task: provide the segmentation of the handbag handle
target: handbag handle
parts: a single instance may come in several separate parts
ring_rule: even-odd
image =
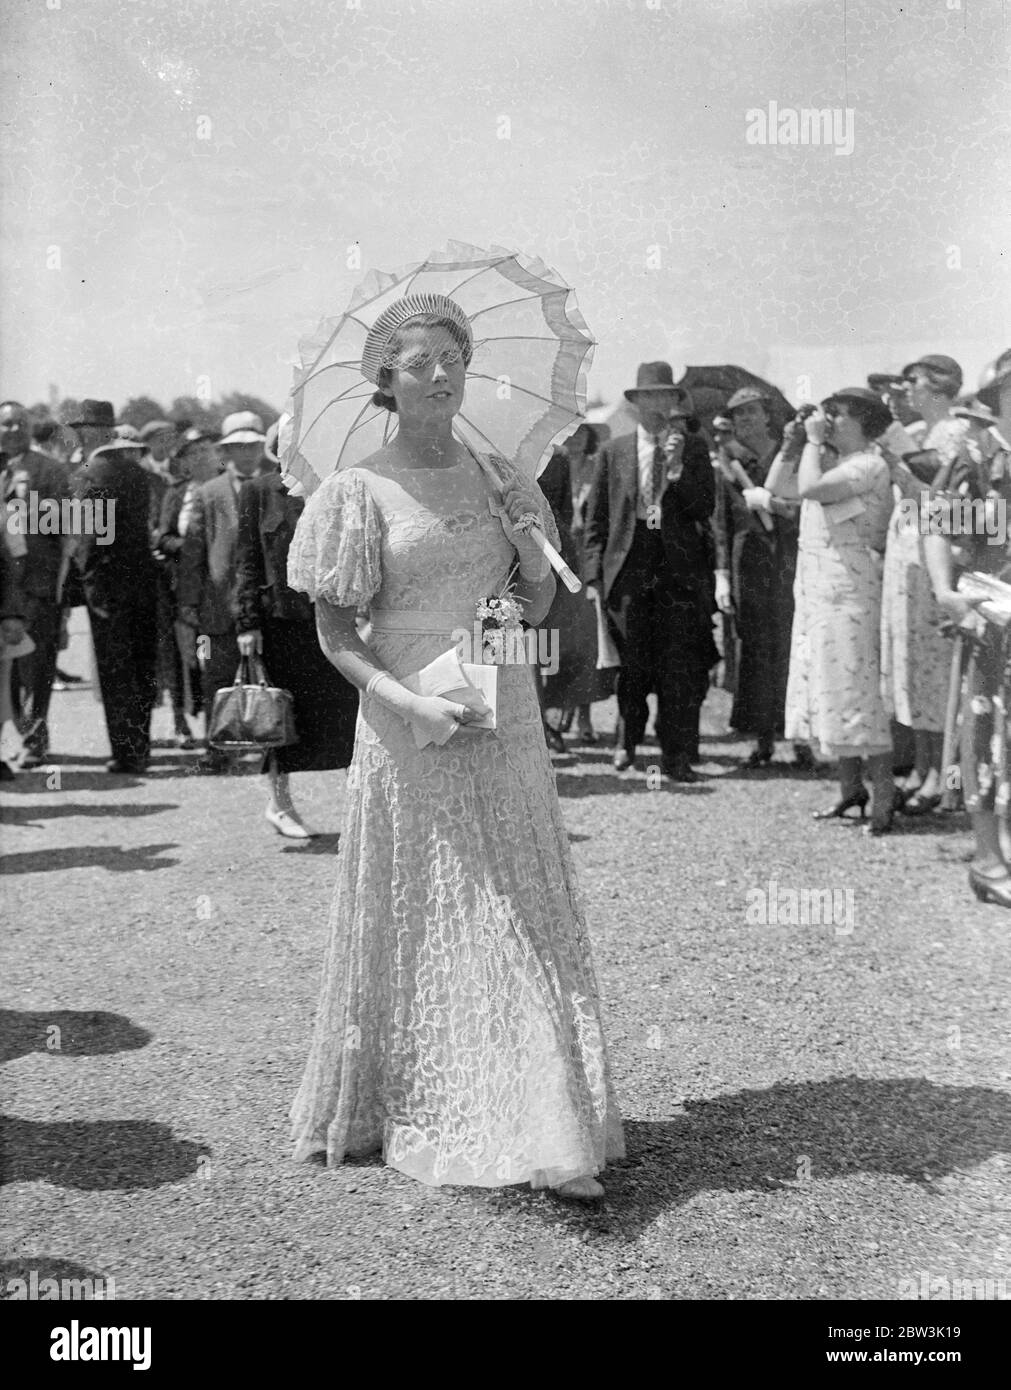
[[[255,654],[249,655],[241,655],[239,665],[233,683],[233,687],[238,687],[258,684],[262,688],[267,688],[269,683],[267,673],[261,658]]]

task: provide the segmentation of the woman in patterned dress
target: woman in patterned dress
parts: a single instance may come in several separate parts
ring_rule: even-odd
[[[603,1195],[595,1174],[624,1152],[623,1131],[612,1090],[589,939],[545,740],[531,666],[499,665],[496,729],[467,729],[472,712],[448,699],[415,695],[400,682],[455,645],[453,633],[473,627],[476,601],[500,590],[518,561],[517,594],[532,625],[543,619],[555,591],[553,574],[518,522],[532,513],[556,546],[558,537],[542,494],[507,461],[472,455],[452,434],[472,349],[469,322],[452,299],[425,295],[439,310],[423,314],[410,296],[379,317],[366,342],[362,370],[379,389],[374,400],[397,413],[399,429],[389,443],[362,463],[330,475],[306,503],[289,554],[289,583],[315,601],[321,644],[335,667],[362,692],[319,1009],[305,1073],[291,1113],[297,1158],[324,1152],[329,1163],[382,1149],[386,1163],[425,1183],[494,1186],[525,1182],[583,1200]],[[372,605],[368,645],[354,626],[357,606]]]
[[[795,613],[786,702],[786,737],[815,744],[824,758],[839,760],[841,799],[817,818],[839,817],[856,807],[863,818],[869,796],[862,780],[862,760],[868,763],[874,790],[872,834],[886,833],[891,827],[894,794],[889,723],[880,692],[880,623],[883,552],[892,503],[888,464],[871,444],[891,423],[890,412],[872,391],[855,386],[835,393],[803,421],[806,437],[796,476],[796,491],[802,501],[795,589]],[[766,483],[773,495],[790,495],[782,480],[783,469],[773,468]]]

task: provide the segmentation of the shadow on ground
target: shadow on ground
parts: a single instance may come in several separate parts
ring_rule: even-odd
[[[168,1125],[150,1121],[37,1122],[4,1115],[0,1119],[0,1185],[22,1182],[45,1181],[57,1186],[91,1190],[129,1189],[149,1189],[181,1181],[197,1172],[210,1152],[206,1145],[176,1138]]]
[[[552,1210],[568,1210],[572,1220],[602,1233],[631,1240],[661,1215],[708,1191],[777,1193],[810,1181],[848,1177],[860,1172],[894,1174],[920,1185],[954,1171],[974,1167],[1008,1150],[1011,1139],[1011,1095],[985,1087],[941,1085],[919,1078],[880,1080],[848,1076],[817,1082],[776,1084],[764,1090],[746,1090],[708,1100],[686,1103],[684,1114],[665,1121],[628,1121],[625,1126],[627,1158],[608,1165],[603,1175],[608,1195],[600,1207],[552,1201]],[[497,1191],[490,1200],[505,1202],[531,1200],[536,1196],[523,1186]]]
[[[51,798],[46,801],[28,805],[6,806],[0,814],[0,822],[11,825],[32,825],[46,819],[60,819],[72,817],[99,817],[112,815],[129,818],[147,816],[179,809],[178,803],[120,803],[103,805],[62,803]]]
[[[28,1011],[0,1009],[0,1064],[38,1051],[59,1056],[92,1056],[142,1048],[151,1040],[151,1034],[122,1015],[101,1011],[56,1010]]]
[[[112,872],[149,871],[169,868],[180,861],[173,859],[155,859],[162,851],[179,847],[173,842],[124,849],[116,846],[84,846],[42,849],[5,855],[0,862],[0,873],[7,875],[47,872],[77,868],[103,868]]]

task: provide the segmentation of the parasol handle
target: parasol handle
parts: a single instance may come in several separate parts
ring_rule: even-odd
[[[581,582],[572,571],[558,552],[551,544],[536,525],[532,525],[528,533],[530,538],[537,546],[570,592],[577,593],[583,588]]]

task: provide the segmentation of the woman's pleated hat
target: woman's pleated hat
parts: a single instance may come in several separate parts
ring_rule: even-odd
[[[379,374],[384,365],[390,365],[386,360],[386,349],[390,339],[397,330],[407,322],[420,316],[432,314],[445,318],[459,327],[466,340],[468,355],[473,349],[473,337],[469,320],[461,307],[448,297],[437,293],[423,292],[404,296],[382,311],[368,333],[361,360],[361,370],[366,379],[377,385]]]

